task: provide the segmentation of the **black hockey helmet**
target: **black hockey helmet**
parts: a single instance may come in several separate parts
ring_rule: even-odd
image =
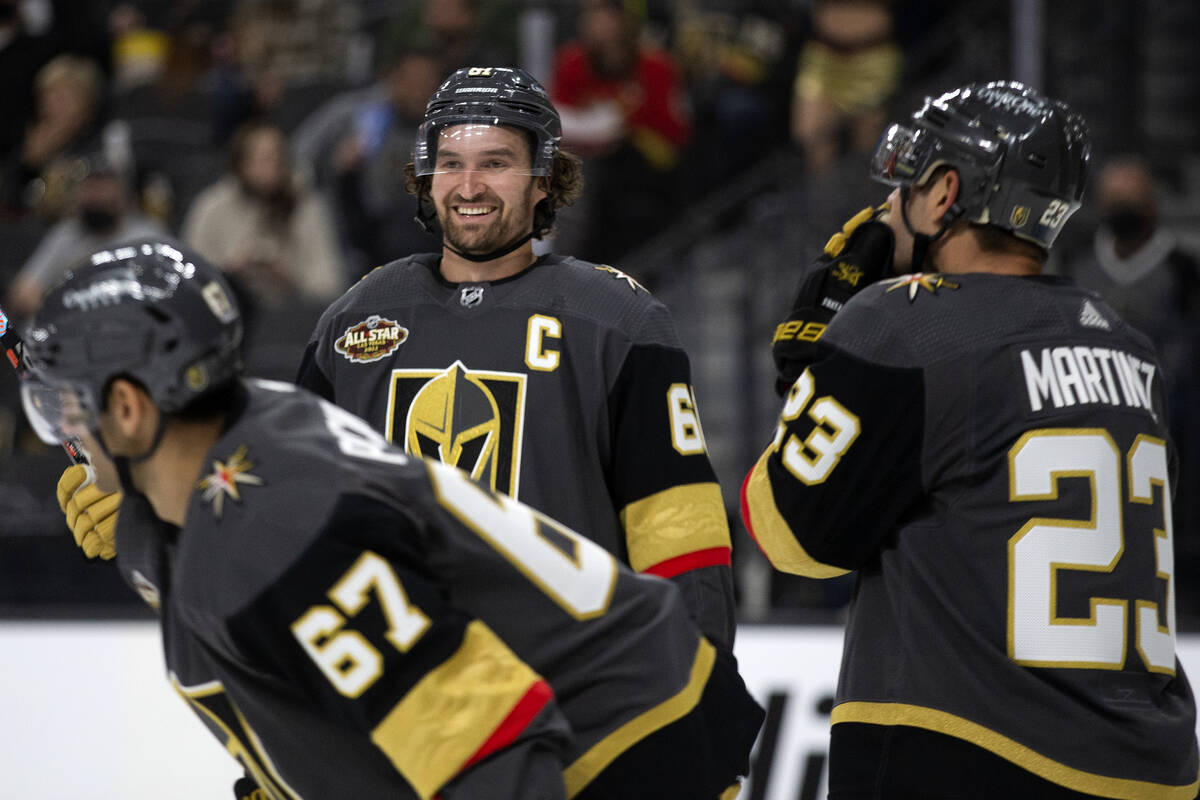
[[[218,269],[198,254],[176,243],[155,239],[139,239],[95,253],[48,292],[27,333],[25,347],[31,372],[21,385],[26,412],[40,437],[52,443],[79,433],[80,426],[93,433],[109,380],[119,376],[131,377],[143,385],[156,405],[167,414],[177,411],[241,373],[242,320],[232,292]]]
[[[960,177],[959,198],[943,225],[960,218],[976,224],[993,225],[1049,251],[1067,219],[1079,208],[1086,183],[1091,146],[1086,121],[1061,101],[1050,99],[1015,81],[969,85],[928,100],[912,117],[912,124],[893,124],[882,137],[870,164],[873,179],[905,189],[925,184],[939,165],[955,167]]]
[[[413,161],[416,176],[429,175],[435,171],[437,143],[441,131],[450,126],[474,124],[494,126],[512,126],[528,132],[532,137],[532,175],[550,175],[554,155],[558,151],[562,133],[561,120],[546,91],[531,75],[522,69],[502,67],[469,67],[459,69],[443,82],[428,102],[424,120],[418,129],[414,146]]]

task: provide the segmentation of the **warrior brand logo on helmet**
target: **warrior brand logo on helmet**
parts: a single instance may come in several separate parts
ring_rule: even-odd
[[[79,290],[69,290],[63,293],[62,300],[63,307],[70,309],[89,310],[118,303],[126,296],[140,301],[148,299],[161,299],[166,296],[166,292],[145,286],[136,279],[130,271],[129,277],[114,277],[98,281]]]
[[[1045,103],[1032,100],[1023,94],[1019,94],[1006,87],[987,86],[978,91],[978,95],[985,103],[1015,114],[1022,114],[1031,118],[1039,118],[1047,112],[1047,107]]]

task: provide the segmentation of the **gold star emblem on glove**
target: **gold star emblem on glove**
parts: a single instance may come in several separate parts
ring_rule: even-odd
[[[914,302],[919,288],[923,288],[930,293],[936,295],[939,288],[959,289],[959,284],[948,281],[940,273],[914,273],[889,280],[887,292],[906,287],[909,301]]]
[[[247,472],[254,466],[246,457],[248,450],[247,445],[242,445],[224,462],[213,460],[213,472],[198,482],[197,488],[202,491],[203,499],[212,503],[214,513],[218,518],[222,516],[224,499],[227,496],[240,504],[241,500],[238,484],[253,485],[263,485],[262,479]]]

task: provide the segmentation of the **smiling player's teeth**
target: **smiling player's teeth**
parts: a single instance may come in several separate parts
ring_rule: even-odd
[[[472,207],[463,207],[458,209],[458,213],[462,215],[470,216],[483,215],[489,213],[490,209],[486,208]]]

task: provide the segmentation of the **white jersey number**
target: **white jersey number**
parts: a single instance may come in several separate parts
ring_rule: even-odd
[[[505,495],[488,492],[470,480],[457,468],[429,460],[428,465],[435,490],[442,505],[510,562],[569,614],[580,620],[601,616],[608,608],[618,574],[615,560],[600,546]]]
[[[373,589],[388,623],[385,638],[399,651],[406,652],[429,627],[430,621],[426,615],[410,603],[398,577],[385,559],[370,551],[366,551],[327,593],[336,606],[314,605],[291,625],[292,633],[316,665],[340,693],[352,699],[359,696],[383,674],[383,655],[360,633],[345,626],[366,604]]]
[[[1008,652],[1012,659],[1027,666],[1123,669],[1127,657],[1126,624],[1129,603],[1125,598],[1091,597],[1089,618],[1059,618],[1057,608],[1057,570],[1112,572],[1124,552],[1122,458],[1108,431],[1100,429],[1049,429],[1027,432],[1009,451],[1010,501],[1019,502],[1055,500],[1059,495],[1059,478],[1087,478],[1091,488],[1092,515],[1088,520],[1032,518],[1009,540]],[[1167,581],[1165,627],[1158,624],[1158,603],[1143,599],[1136,600],[1136,648],[1147,670],[1175,674],[1175,618],[1171,505],[1165,442],[1140,435],[1127,455],[1130,503],[1153,504],[1155,486],[1161,487],[1162,527],[1154,529],[1157,577]]]
[[[861,432],[860,419],[831,396],[823,396],[810,403],[815,392],[814,380],[810,371],[806,369],[793,385],[787,394],[773,445],[777,449],[782,446],[781,462],[791,474],[806,485],[816,485],[825,481]],[[800,416],[807,408],[809,418],[817,424],[803,441],[795,434],[788,434],[786,424]]]

